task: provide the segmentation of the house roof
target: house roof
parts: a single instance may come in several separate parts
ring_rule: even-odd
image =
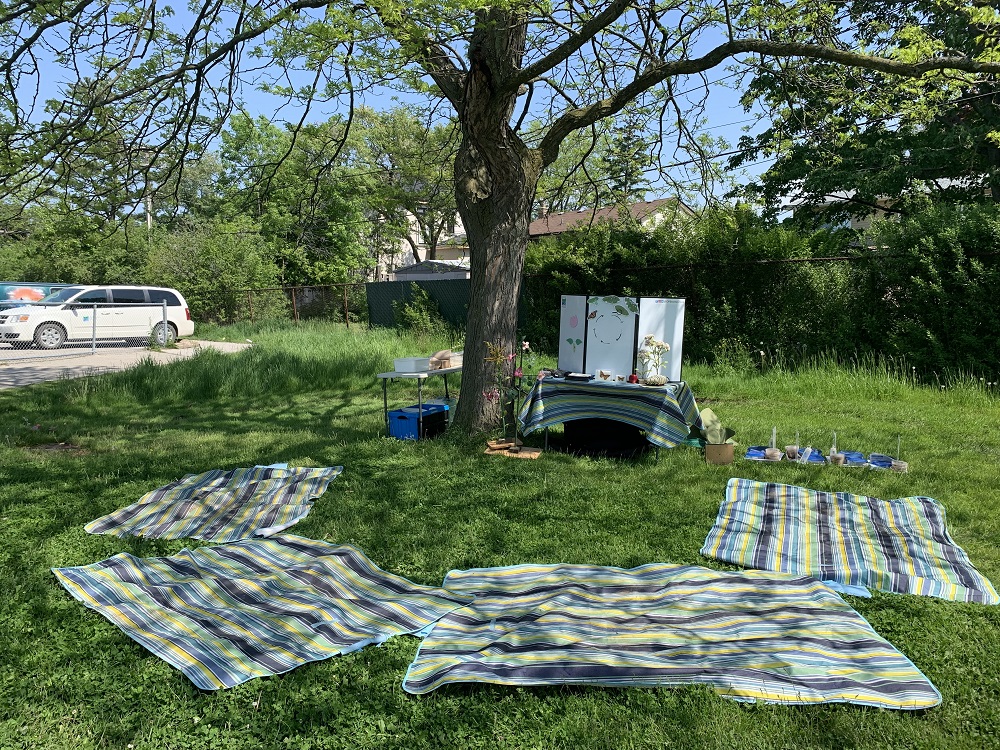
[[[466,260],[427,260],[405,267],[395,269],[395,275],[417,274],[415,273],[426,274],[439,273],[444,274],[470,270],[469,262]]]
[[[609,206],[603,208],[551,214],[536,219],[530,223],[528,230],[530,238],[559,234],[574,228],[582,228],[594,223],[617,220],[621,214],[622,206]],[[675,207],[682,213],[693,215],[693,211],[685,204],[677,198],[664,198],[655,200],[635,203],[625,207],[632,218],[640,222],[665,209]]]

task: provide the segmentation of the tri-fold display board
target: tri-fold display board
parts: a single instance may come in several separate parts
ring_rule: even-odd
[[[616,377],[642,371],[637,359],[644,337],[648,335],[671,346],[662,373],[672,381],[681,381],[681,369],[685,299],[641,297],[562,295],[561,309],[558,368],[572,372],[585,372],[598,376],[602,370]]]

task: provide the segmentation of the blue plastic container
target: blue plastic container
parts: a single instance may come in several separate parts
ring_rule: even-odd
[[[401,409],[388,411],[389,429],[389,436],[403,440],[418,440],[418,428],[420,413],[420,408],[417,404]],[[419,436],[425,438],[433,437],[445,431],[448,425],[448,416],[449,406],[444,404],[423,404],[423,434]]]

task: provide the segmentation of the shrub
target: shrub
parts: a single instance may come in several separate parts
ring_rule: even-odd
[[[148,284],[176,287],[186,296],[195,319],[208,322],[229,323],[249,318],[246,289],[278,286],[278,273],[268,244],[249,221],[223,223],[189,221],[173,231],[157,235],[144,273]],[[267,293],[255,292],[253,296],[254,319],[286,316],[289,303],[282,292]]]
[[[438,303],[432,298],[428,292],[415,283],[411,283],[409,289],[409,295],[407,299],[393,303],[393,310],[397,327],[417,334],[437,337],[449,335],[453,331],[442,315]]]
[[[1000,208],[994,205],[956,207],[934,206],[899,222],[875,222],[865,241],[874,248],[866,287],[872,303],[865,323],[877,333],[886,354],[905,357],[921,371],[960,371],[970,374],[994,374],[1000,371],[1000,351],[992,344],[1000,338],[1000,268],[997,261],[1000,248]]]

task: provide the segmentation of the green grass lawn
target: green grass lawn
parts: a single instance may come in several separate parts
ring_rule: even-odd
[[[547,454],[535,462],[483,456],[481,443],[447,438],[417,443],[393,441],[382,436],[381,390],[373,374],[391,368],[391,357],[424,353],[449,343],[397,337],[394,333],[305,324],[297,329],[239,328],[214,336],[254,340],[256,347],[233,357],[206,352],[187,362],[0,392],[0,748],[576,748],[986,747],[1000,744],[1000,609],[893,594],[848,600],[876,629],[916,663],[944,694],[941,707],[917,714],[841,705],[802,707],[738,704],[704,689],[650,689],[460,687],[412,697],[399,687],[418,642],[408,637],[215,693],[204,693],[98,615],[69,598],[49,568],[91,563],[123,551],[145,556],[176,553],[184,542],[87,536],[82,525],[186,473],[283,461],[298,465],[345,465],[345,470],[292,533],[357,546],[383,568],[421,583],[438,584],[452,568],[560,562],[631,566],[653,561],[715,565],[698,555],[730,476],[740,476],[890,497],[924,493],[945,503],[953,536],[987,577],[1000,584],[1000,414],[995,397],[970,384],[942,391],[914,386],[876,368],[860,373],[822,366],[803,372],[725,378],[696,365],[684,372],[697,397],[736,429],[742,445],[765,442],[776,424],[782,445],[798,428],[802,440],[828,449],[832,429],[842,448],[893,453],[900,433],[910,474],[750,463],[708,467],[695,449],[680,448],[630,463]],[[414,392],[396,384],[392,402],[410,404]]]

